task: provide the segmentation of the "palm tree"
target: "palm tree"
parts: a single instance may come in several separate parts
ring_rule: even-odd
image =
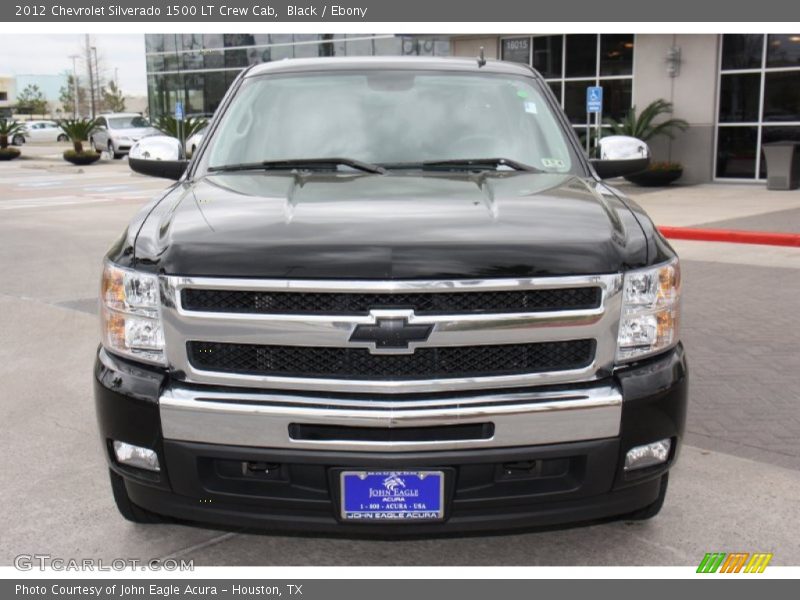
[[[631,108],[622,120],[609,119],[605,120],[615,135],[625,135],[634,137],[643,141],[647,141],[659,135],[664,135],[674,140],[676,130],[685,131],[689,126],[688,122],[682,119],[671,118],[655,123],[654,122],[659,116],[673,114],[673,104],[663,99],[658,99],[648,105],[637,118],[637,111],[635,106]]]
[[[156,128],[166,135],[180,139],[179,121],[173,115],[163,114],[157,118],[155,124]],[[182,134],[184,139],[187,139],[195,133],[207,125],[208,119],[201,117],[189,117],[183,121],[183,129]]]
[[[64,119],[60,124],[61,128],[73,144],[73,147],[76,154],[82,154],[84,151],[83,146],[83,142],[88,140],[91,135],[97,127],[95,119]]]
[[[14,136],[23,132],[24,130],[24,125],[16,121],[5,119],[0,119],[0,149],[6,149],[9,143],[9,139],[13,140]]]

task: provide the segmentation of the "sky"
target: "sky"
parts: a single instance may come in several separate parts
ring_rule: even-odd
[[[46,35],[34,34],[12,34],[4,33],[0,38],[0,75],[54,75],[73,70],[71,55],[84,53],[85,36],[81,34]],[[142,96],[147,94],[144,40],[144,34],[91,34],[91,45],[96,46],[101,73],[101,81],[114,78],[116,67],[119,86],[125,95]],[[85,75],[85,67],[79,58],[77,65],[79,78]]]

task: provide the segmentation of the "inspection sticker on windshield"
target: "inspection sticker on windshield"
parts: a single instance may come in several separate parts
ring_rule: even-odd
[[[444,515],[444,473],[440,471],[347,471],[340,474],[341,496],[341,517],[346,520],[378,520],[382,521],[441,520]]]
[[[551,158],[542,158],[541,161],[545,168],[564,168],[565,165],[563,160],[559,159]]]
[[[524,108],[526,113],[537,114],[537,107],[535,102],[530,101],[526,101],[524,104]]]

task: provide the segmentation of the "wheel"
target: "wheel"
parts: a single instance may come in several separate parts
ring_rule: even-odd
[[[93,137],[90,136],[89,141],[89,143],[92,148],[95,152],[101,152],[101,150],[97,148],[97,146]]]
[[[124,154],[115,152],[115,150],[113,144],[111,140],[109,140],[107,148],[108,154],[115,159],[120,159],[122,158]]]
[[[151,512],[132,503],[128,496],[123,478],[109,469],[112,490],[114,499],[119,512],[127,520],[135,523],[144,524],[150,524],[167,523],[174,522],[171,518]]]
[[[57,141],[60,142],[66,142],[70,139],[65,134],[61,134],[57,137]]]
[[[20,134],[17,134],[13,136],[12,140],[12,144],[15,145],[20,146],[24,144],[25,140],[24,136]]]
[[[625,516],[624,519],[630,521],[641,521],[648,520],[654,517],[660,512],[665,500],[668,484],[668,472],[662,476],[658,498],[651,504],[630,514]]]

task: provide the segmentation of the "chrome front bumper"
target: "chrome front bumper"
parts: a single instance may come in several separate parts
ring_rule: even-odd
[[[514,392],[431,400],[357,400],[264,393],[201,391],[178,387],[165,389],[160,398],[159,407],[164,439],[171,440],[266,448],[400,452],[410,451],[508,447],[560,443],[615,437],[619,434],[622,411],[622,394],[616,387],[605,385],[585,389],[550,391]],[[414,441],[363,441],[349,438],[323,440],[292,439],[289,425],[319,425],[362,428],[442,427],[490,422],[494,427],[493,435],[487,438]]]

